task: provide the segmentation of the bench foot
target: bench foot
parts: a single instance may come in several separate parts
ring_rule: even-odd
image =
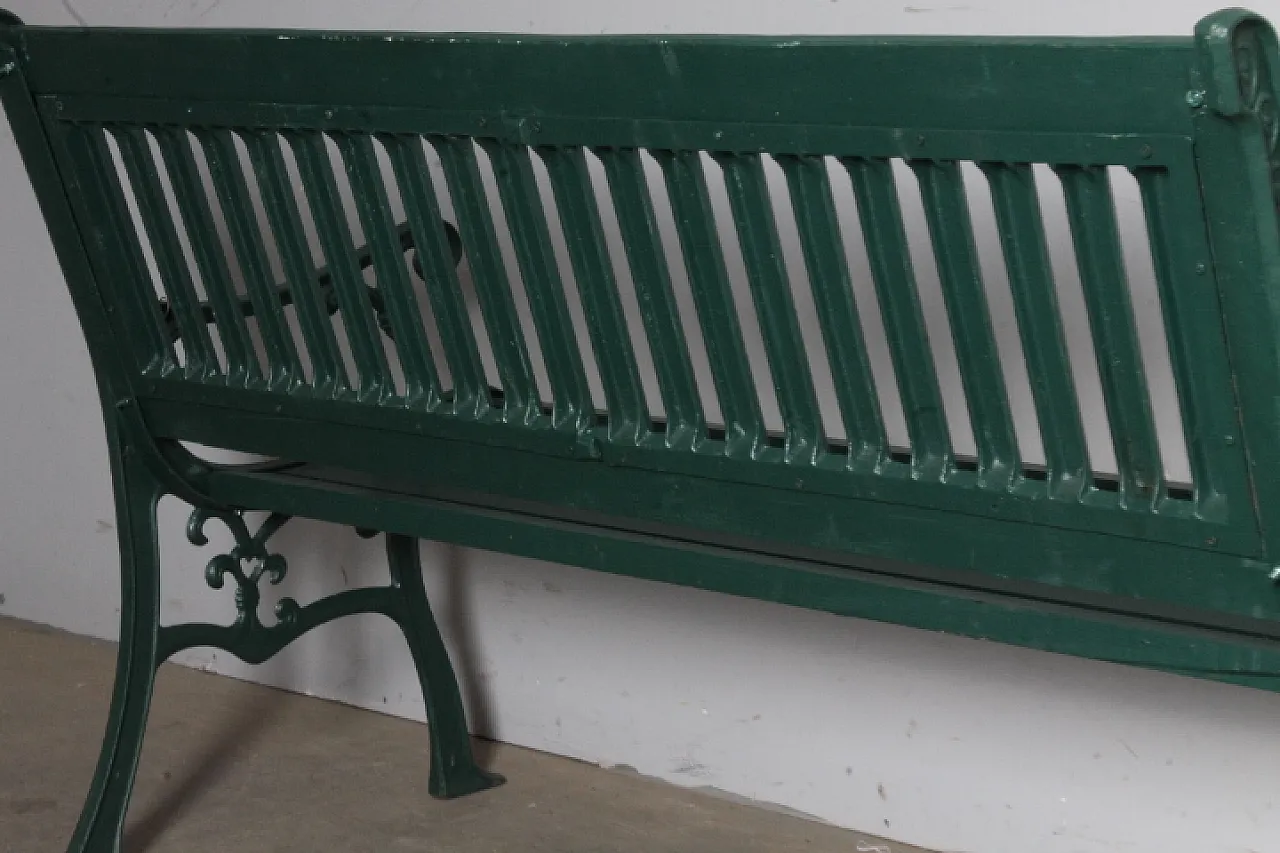
[[[431,741],[431,765],[428,789],[433,797],[445,799],[458,797],[500,785],[505,781],[501,776],[479,767],[474,758],[463,704],[455,675],[436,622],[430,609],[423,582],[417,538],[387,533],[386,547],[393,588],[400,593],[403,618],[397,620],[404,633],[415,663],[424,697]]]
[[[160,494],[158,486],[137,460],[129,457],[119,448],[113,448],[113,466],[116,470],[116,504],[122,568],[121,621],[115,685],[106,731],[88,796],[69,847],[70,853],[117,853],[143,741],[158,661],[159,587],[159,560],[155,508]]]

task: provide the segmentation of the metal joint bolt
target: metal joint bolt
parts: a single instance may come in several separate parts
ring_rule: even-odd
[[[1268,576],[1273,582],[1280,583],[1280,566],[1274,566],[1270,571]]]
[[[1187,105],[1193,108],[1199,108],[1205,105],[1206,99],[1206,93],[1202,90],[1191,90],[1186,93],[1185,98]]]
[[[11,60],[0,64],[0,80],[8,76],[16,70],[16,62]]]

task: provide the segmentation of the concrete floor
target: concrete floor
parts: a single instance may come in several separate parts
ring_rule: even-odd
[[[504,745],[479,744],[486,762],[510,781],[500,789],[450,802],[433,801],[426,792],[427,742],[423,725],[168,665],[160,675],[124,846],[125,853],[161,853],[370,851],[615,853],[681,851],[752,853],[851,851],[921,853],[925,851],[619,772]],[[0,852],[29,853],[64,850],[91,775],[106,714],[114,667],[114,646],[12,619],[0,619]]]

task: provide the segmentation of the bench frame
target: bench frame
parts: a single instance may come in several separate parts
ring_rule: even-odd
[[[1132,527],[1138,539],[1098,532],[1059,535],[1085,559],[1148,567],[1171,583],[1199,563],[1220,577],[1221,614],[1213,621],[1171,602],[1139,600],[1119,611],[1112,602],[1074,590],[1040,595],[1017,583],[973,582],[963,573],[934,571],[873,554],[856,560],[818,545],[771,549],[742,536],[649,521],[622,528],[584,510],[552,515],[520,501],[481,501],[466,493],[395,478],[364,481],[330,469],[279,463],[243,466],[213,465],[193,456],[178,441],[208,438],[236,449],[272,453],[288,445],[351,470],[392,472],[389,460],[415,456],[423,445],[412,429],[380,431],[377,421],[338,423],[319,413],[304,440],[287,418],[240,406],[220,389],[193,391],[136,376],[120,348],[110,284],[96,276],[60,161],[26,74],[21,21],[0,10],[0,95],[35,189],[93,357],[110,452],[121,551],[122,609],[116,687],[101,756],[71,850],[118,851],[157,667],[176,652],[195,646],[219,647],[250,663],[260,663],[315,626],[353,613],[379,613],[397,622],[410,646],[425,696],[432,750],[430,791],[448,798],[488,788],[502,780],[475,764],[457,683],[422,585],[417,536],[772,601],[1258,686],[1273,686],[1280,675],[1280,601],[1263,601],[1280,558],[1268,533],[1280,524],[1280,416],[1280,305],[1280,235],[1276,211],[1280,158],[1274,82],[1280,75],[1274,31],[1260,18],[1238,10],[1219,13],[1200,22],[1187,94],[1216,287],[1232,355],[1253,506],[1239,526],[1223,526],[1225,541],[1177,541],[1213,515],[1177,522],[1155,515]],[[284,598],[270,626],[259,619],[260,583],[282,581],[286,562],[268,548],[271,536],[294,515],[385,533],[390,585],[345,591],[304,606]],[[217,589],[233,578],[237,616],[232,625],[159,625],[160,575],[155,505],[166,494],[192,505],[189,541],[203,546],[205,523],[215,519],[230,529],[236,546],[209,561],[205,578]],[[627,460],[587,432],[548,447],[560,459],[623,465]],[[465,436],[458,427],[433,427],[441,441],[473,441],[501,460],[547,448],[502,446],[475,424]],[[509,131],[520,139],[542,130],[538,123],[518,116]],[[1165,155],[1145,143],[1124,156],[1138,160]],[[201,405],[227,414],[212,428],[201,417]],[[1034,559],[1046,540],[1027,535],[1025,548]],[[973,519],[938,515],[958,533]],[[246,512],[269,513],[256,532],[250,529]],[[381,441],[375,450],[357,439],[374,435]],[[306,401],[297,401],[296,416],[308,414]],[[446,465],[439,452],[425,461]]]

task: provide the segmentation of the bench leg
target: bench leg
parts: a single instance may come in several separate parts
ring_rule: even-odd
[[[136,458],[129,458],[116,448],[115,483],[119,544],[121,555],[121,620],[115,684],[107,727],[90,791],[69,847],[70,853],[119,853],[121,834],[142,745],[158,662],[157,651],[160,600],[158,550],[155,509],[159,496],[158,486]]]
[[[215,556],[206,567],[206,581],[220,589],[228,576],[235,580],[237,618],[232,625],[189,623],[163,627],[159,625],[160,569],[155,509],[163,489],[140,461],[118,445],[112,451],[121,566],[121,625],[115,684],[107,727],[90,791],[69,848],[69,853],[118,853],[142,744],[158,665],[180,650],[200,646],[222,649],[249,663],[263,663],[310,629],[350,614],[380,613],[400,626],[411,650],[425,698],[431,744],[430,794],[440,798],[453,798],[500,785],[503,777],[480,768],[474,759],[463,704],[452,666],[426,597],[416,538],[387,534],[387,550],[391,581],[390,586],[345,590],[302,607],[287,597],[276,606],[277,623],[265,626],[258,618],[260,581],[280,582],[286,574],[285,559],[268,551],[267,542],[289,517],[271,514],[255,534],[248,529],[242,511],[195,509],[186,533],[194,545],[208,544],[202,529],[214,517],[230,527],[237,545],[228,553]],[[255,565],[250,572],[242,567],[247,560]]]
[[[403,631],[414,659],[424,697],[431,741],[431,765],[428,789],[434,798],[455,798],[502,784],[503,778],[478,766],[474,758],[463,704],[454,670],[428,602],[423,581],[417,538],[387,533],[386,546],[392,584],[401,597],[400,613],[396,620]]]

